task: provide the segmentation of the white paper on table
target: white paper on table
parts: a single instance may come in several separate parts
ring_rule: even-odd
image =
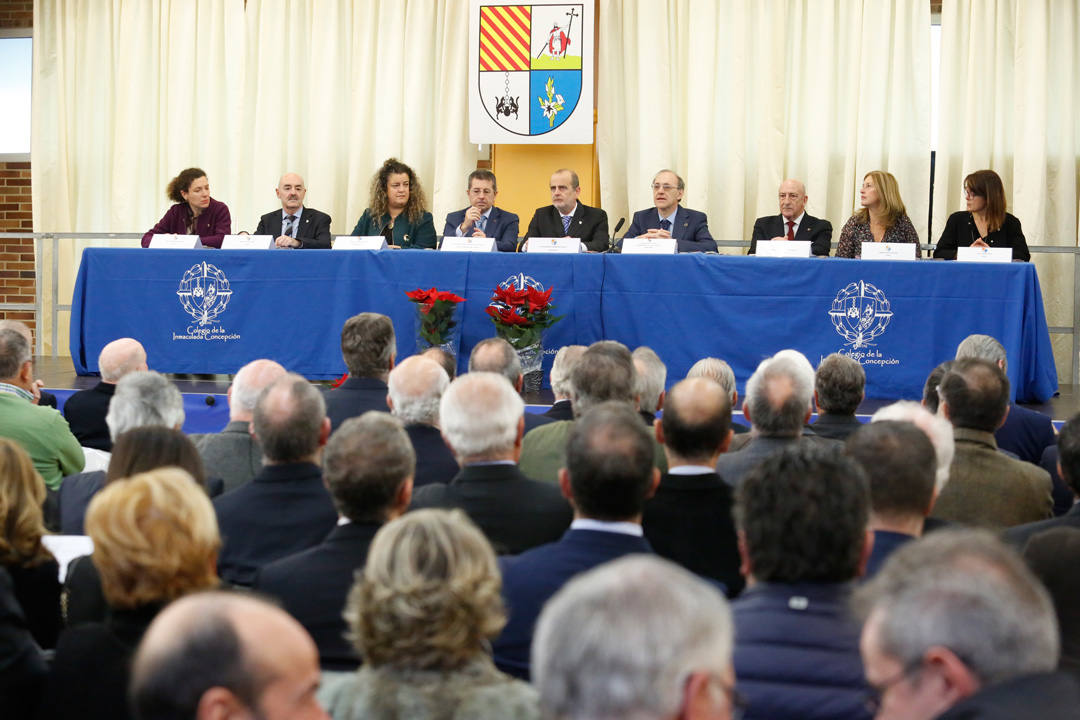
[[[806,258],[811,256],[812,246],[812,241],[764,240],[757,240],[755,254],[760,257]]]
[[[1011,263],[1013,259],[1013,253],[1012,248],[972,247],[957,247],[957,261],[969,262]]]
[[[442,251],[455,252],[492,252],[496,250],[495,238],[491,237],[475,236],[464,236],[460,237],[447,235],[443,237],[442,242],[439,248]]]
[[[151,249],[193,249],[202,247],[200,236],[196,235],[184,235],[167,233],[165,234],[154,234],[148,246]]]
[[[554,238],[556,237],[533,237],[528,240],[526,248],[526,252],[535,253],[577,253],[581,252],[582,244],[578,238],[568,237]]]
[[[267,235],[252,235],[241,234],[237,235],[225,235],[222,242],[221,249],[226,250],[261,250],[270,249],[275,246],[275,240],[273,236]]]
[[[677,239],[657,237],[653,238],[643,237],[625,237],[622,242],[621,254],[675,254],[677,251]]]
[[[338,236],[334,238],[332,249],[339,250],[382,250],[388,247],[385,237],[381,235],[371,236],[348,236]]]
[[[861,246],[861,259],[866,260],[915,260],[917,245],[913,243],[892,243],[864,242]]]

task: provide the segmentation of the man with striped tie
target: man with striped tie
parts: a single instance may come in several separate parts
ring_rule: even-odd
[[[495,238],[497,249],[504,252],[514,252],[517,245],[519,229],[519,219],[517,215],[493,206],[498,192],[495,174],[489,170],[479,169],[473,171],[468,177],[467,194],[470,206],[462,210],[449,213],[446,218],[446,224],[443,236],[464,237],[470,236]]]
[[[307,189],[301,176],[294,173],[286,173],[281,178],[275,191],[282,204],[282,209],[270,212],[262,216],[254,235],[270,235],[275,238],[275,245],[279,248],[302,248],[329,249],[331,245],[331,216],[303,205]]]
[[[581,192],[578,175],[570,169],[560,169],[551,176],[549,187],[553,204],[536,210],[526,232],[526,237],[577,237],[588,251],[603,251],[607,249],[609,241],[607,214],[604,210],[587,206],[577,200]]]

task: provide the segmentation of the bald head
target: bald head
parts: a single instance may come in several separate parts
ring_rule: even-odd
[[[785,179],[779,187],[779,205],[781,215],[787,220],[795,220],[804,212],[807,199],[805,186],[801,181],[793,179]]]
[[[132,671],[131,696],[137,717],[164,720],[218,717],[244,711],[266,719],[293,717],[325,718],[314,697],[320,678],[317,649],[303,627],[282,610],[247,595],[210,592],[183,597],[165,608],[149,627],[137,651]]]
[[[148,370],[146,352],[141,344],[132,338],[120,338],[105,345],[98,357],[98,364],[102,382],[114,384],[130,372]]]
[[[492,372],[504,376],[517,390],[521,389],[522,374],[520,360],[516,352],[507,340],[496,337],[484,339],[475,345],[469,359],[468,372]]]
[[[405,424],[425,424],[439,426],[439,402],[450,381],[446,372],[440,364],[430,358],[422,356],[412,356],[401,362],[390,372],[388,380],[389,405],[393,414]]]
[[[731,441],[731,409],[730,396],[720,384],[709,378],[697,377],[685,379],[676,384],[668,393],[658,435],[665,448],[670,466],[685,465],[698,465],[714,467],[718,456],[726,450]]]
[[[302,206],[306,192],[306,187],[303,178],[299,175],[295,173],[286,173],[280,178],[279,183],[275,191],[278,198],[281,200],[283,209],[292,214]]]
[[[282,377],[286,374],[285,368],[275,361],[267,359],[258,359],[247,364],[238,371],[228,392],[228,396],[230,412],[230,421],[239,421],[250,422],[260,394],[265,388]]]

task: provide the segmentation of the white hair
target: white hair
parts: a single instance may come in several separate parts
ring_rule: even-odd
[[[687,373],[686,378],[695,378],[699,377],[711,379],[718,383],[728,394],[730,402],[734,405],[736,398],[736,382],[734,373],[729,364],[722,359],[710,357],[706,357],[695,362]]]
[[[496,373],[476,371],[454,379],[444,392],[439,406],[440,428],[457,458],[480,458],[497,456],[511,450],[517,438],[518,426],[524,414],[524,402],[506,377]]]
[[[162,374],[149,370],[128,373],[118,381],[106,415],[106,422],[113,440],[125,431],[139,427],[160,426],[170,428],[179,428],[185,419],[182,396],[177,388]]]
[[[815,371],[805,356],[792,350],[784,350],[760,363],[746,385],[746,404],[749,408],[751,424],[763,433],[770,435],[798,435],[805,421],[806,414],[811,408],[815,378]],[[782,378],[789,380],[793,388],[788,397],[771,397],[771,383]],[[772,404],[783,399],[779,405]]]
[[[587,348],[582,345],[567,345],[559,349],[555,356],[550,372],[550,382],[553,393],[557,396],[570,396],[572,392],[572,386],[570,381],[571,371]]]
[[[955,360],[971,358],[981,359],[996,365],[1000,365],[1003,371],[1007,371],[1007,354],[1001,343],[991,336],[983,334],[974,334],[968,336],[958,345],[955,356]]]
[[[440,416],[440,402],[443,394],[450,383],[450,379],[444,368],[433,360],[414,356],[416,360],[410,358],[398,365],[390,372],[388,380],[388,391],[393,407],[391,412],[405,424],[421,424],[438,425]]]
[[[633,351],[632,356],[636,368],[635,385],[635,393],[639,398],[639,406],[642,411],[654,414],[659,410],[660,396],[665,388],[667,368],[657,353],[647,346],[640,346]]]
[[[888,420],[910,422],[926,434],[934,447],[936,459],[935,490],[940,493],[948,481],[951,464],[955,453],[954,434],[952,424],[942,416],[931,413],[918,402],[903,400],[881,408],[871,416],[871,422]]]

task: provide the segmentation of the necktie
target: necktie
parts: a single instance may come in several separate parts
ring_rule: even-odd
[[[283,234],[288,237],[294,237],[294,232],[296,217],[295,215],[288,215],[286,218],[286,226]]]
[[[572,218],[571,216],[563,216],[562,221],[564,233],[568,233]]]
[[[483,233],[485,229],[487,217],[482,215],[475,224],[476,229]]]
[[[795,224],[794,221],[788,220],[786,224],[787,224],[787,232],[786,239],[790,241],[794,241],[794,231],[793,229]]]
[[[665,218],[660,220],[660,228],[666,231],[670,229],[672,223],[667,219]]]

